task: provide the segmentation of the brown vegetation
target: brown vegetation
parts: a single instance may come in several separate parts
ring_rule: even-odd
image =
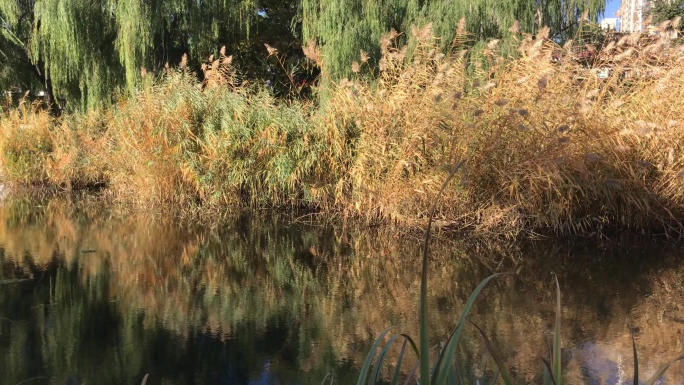
[[[335,217],[356,218],[371,222],[396,222],[407,227],[422,225],[431,199],[454,163],[465,158],[465,166],[442,198],[437,215],[438,224],[485,234],[515,235],[520,232],[589,233],[612,227],[682,233],[684,214],[684,132],[681,119],[684,114],[684,49],[665,40],[650,39],[648,46],[637,36],[627,36],[602,48],[593,67],[611,66],[606,79],[571,59],[572,44],[560,48],[541,32],[537,37],[515,34],[501,42],[492,41],[479,51],[463,49],[458,36],[451,54],[440,53],[429,27],[414,30],[416,45],[412,54],[394,45],[395,33],[381,41],[383,56],[376,81],[346,79],[329,89],[320,104],[279,101],[267,94],[230,87],[230,58],[222,56],[204,66],[208,78],[202,85],[186,69],[168,70],[161,81],[147,79],[139,94],[110,108],[54,119],[25,105],[0,117],[0,166],[6,183],[71,187],[105,185],[115,198],[142,207],[200,207],[212,211],[240,204],[302,207]],[[510,46],[518,46],[516,59],[506,60]],[[362,52],[355,69],[368,65]],[[312,58],[316,48],[306,48]]]

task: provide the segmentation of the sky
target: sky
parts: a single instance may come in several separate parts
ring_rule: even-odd
[[[606,9],[604,15],[605,18],[610,18],[615,17],[615,13],[618,9],[620,6],[620,0],[606,0]]]

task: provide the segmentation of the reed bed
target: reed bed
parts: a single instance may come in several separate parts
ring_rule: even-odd
[[[383,383],[383,372],[389,372],[389,365],[394,366],[391,384],[408,383],[412,382],[437,385],[446,384],[461,384],[469,382],[464,380],[463,369],[468,367],[468,363],[460,358],[457,353],[464,331],[470,324],[479,332],[485,347],[496,369],[493,376],[489,377],[486,370],[476,383],[489,384],[497,384],[500,376],[504,385],[512,385],[517,383],[504,363],[502,354],[492,342],[485,331],[470,319],[470,314],[480,294],[491,281],[506,274],[514,276],[514,273],[499,273],[493,274],[481,281],[473,291],[464,305],[457,324],[445,342],[440,342],[430,349],[428,322],[429,318],[428,283],[431,231],[435,211],[440,197],[460,167],[460,163],[454,169],[442,185],[436,197],[429,215],[423,244],[420,295],[418,303],[420,315],[418,343],[406,333],[394,333],[391,326],[379,334],[364,361],[357,381],[358,385]],[[547,358],[539,357],[543,363],[541,376],[543,385],[561,385],[566,383],[563,367],[561,329],[563,314],[560,285],[557,277],[555,277],[556,289],[554,326]],[[644,384],[653,385],[660,380],[671,365],[684,359],[684,355],[680,355],[659,366],[657,370],[645,380]],[[633,384],[641,383],[640,379],[639,362],[633,329],[631,333],[633,366]],[[416,362],[404,382],[402,376],[405,353],[409,356],[415,356]],[[399,351],[397,358],[388,360],[388,353],[392,350]],[[434,357],[430,350],[436,350]]]
[[[551,41],[544,29],[535,37],[514,31],[502,40],[486,43],[476,50],[464,44],[468,34],[462,30],[447,54],[440,51],[429,26],[413,30],[410,50],[396,45],[398,34],[391,32],[381,40],[382,59],[373,69],[363,51],[352,68],[358,77],[331,84],[317,101],[280,100],[263,91],[233,86],[231,58],[223,53],[205,63],[203,83],[181,63],[177,69],[168,68],[159,78],[146,75],[138,93],[106,108],[54,118],[29,104],[4,112],[0,120],[0,166],[3,183],[11,185],[50,185],[68,188],[103,186],[118,201],[139,208],[220,211],[237,206],[301,208],[336,218],[358,219],[370,223],[395,223],[407,227],[420,227],[439,187],[455,163],[464,162],[452,185],[444,193],[435,215],[435,225],[490,235],[515,236],[522,233],[591,234],[617,228],[682,234],[684,213],[684,132],[681,119],[684,114],[684,48],[664,38],[630,35],[595,49],[591,67],[572,59],[573,42],[561,47]],[[309,57],[325,68],[313,45],[306,48]]]

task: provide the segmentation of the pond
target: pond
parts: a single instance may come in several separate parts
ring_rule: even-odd
[[[306,225],[282,216],[244,215],[206,226],[157,214],[139,214],[115,210],[91,197],[12,198],[0,201],[0,384],[140,384],[147,373],[149,384],[355,384],[361,363],[377,335],[391,324],[417,338],[420,237],[376,228],[340,228]],[[429,272],[429,322],[432,344],[445,340],[455,325],[464,302],[480,280],[496,272],[515,271],[520,278],[506,277],[495,280],[478,299],[471,320],[485,330],[519,383],[538,383],[554,323],[555,301],[554,272],[559,278],[562,294],[564,372],[567,384],[631,384],[633,366],[630,327],[634,330],[643,380],[662,363],[681,354],[684,331],[684,248],[675,242],[630,236],[602,240],[545,240],[514,243],[442,237],[433,243]],[[469,385],[485,373],[493,374],[494,366],[475,328],[469,328],[458,354],[464,364],[463,375]],[[660,383],[684,384],[684,367],[676,362]],[[392,378],[388,367],[384,379]]]

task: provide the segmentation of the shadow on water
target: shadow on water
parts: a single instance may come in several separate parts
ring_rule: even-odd
[[[358,368],[377,333],[389,325],[417,325],[418,255],[420,240],[403,235],[364,230],[341,233],[335,229],[293,225],[284,218],[240,218],[211,228],[180,224],[169,218],[117,213],[91,198],[55,198],[47,200],[24,198],[3,201],[0,212],[0,384],[16,384],[33,378],[38,383],[73,384],[137,384],[149,372],[149,384],[318,384],[332,372],[337,384],[355,383]],[[436,342],[453,328],[459,310],[478,281],[496,271],[518,271],[521,279],[501,280],[485,291],[473,314],[473,321],[485,329],[520,383],[537,383],[541,363],[537,357],[545,355],[554,315],[552,272],[558,273],[563,295],[563,331],[566,381],[570,384],[631,384],[631,341],[627,323],[635,328],[642,372],[647,376],[662,362],[680,352],[684,328],[684,269],[681,244],[627,238],[604,245],[576,240],[530,242],[523,245],[466,240],[441,240],[434,244],[430,269],[430,328]],[[469,364],[471,384],[485,368],[486,353],[477,335],[471,329],[460,353]],[[679,368],[669,370],[665,384],[684,384],[684,372]]]

